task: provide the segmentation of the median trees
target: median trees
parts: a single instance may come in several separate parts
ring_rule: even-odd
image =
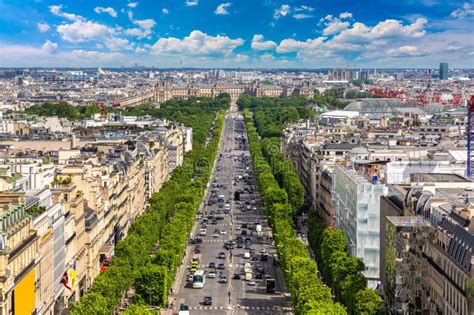
[[[247,108],[244,112],[251,155],[253,161],[258,161],[258,165],[254,165],[257,178],[257,183],[262,195],[265,211],[273,231],[277,251],[281,266],[284,272],[286,284],[291,295],[292,301],[296,314],[320,314],[317,308],[324,307],[326,314],[347,314],[341,305],[332,303],[330,289],[325,286],[318,274],[316,262],[312,261],[304,244],[296,238],[292,223],[293,206],[290,202],[286,189],[280,187],[268,162],[263,159],[262,148],[256,130],[252,124],[252,117]]]

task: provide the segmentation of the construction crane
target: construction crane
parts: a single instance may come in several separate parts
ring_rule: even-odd
[[[471,95],[470,100],[467,105],[468,109],[468,121],[466,133],[467,139],[467,155],[466,168],[467,166],[466,173],[467,177],[473,179],[474,171],[474,133],[473,129],[474,109],[474,95]]]

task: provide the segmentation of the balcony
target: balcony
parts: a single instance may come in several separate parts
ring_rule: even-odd
[[[26,239],[18,246],[11,250],[8,257],[8,263],[12,262],[15,258],[19,256],[22,252],[35,242],[39,237],[35,230],[34,234],[31,235]]]

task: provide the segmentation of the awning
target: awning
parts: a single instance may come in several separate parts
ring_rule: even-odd
[[[112,255],[112,253],[114,249],[114,245],[112,244],[104,244],[100,247],[99,252],[99,254],[110,255]]]

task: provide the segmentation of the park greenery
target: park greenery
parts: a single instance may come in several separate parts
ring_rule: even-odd
[[[25,110],[25,114],[34,115],[49,117],[55,116],[61,118],[65,118],[71,121],[73,121],[90,118],[93,115],[102,111],[98,106],[94,105],[75,106],[71,105],[66,102],[59,102],[57,103],[47,103],[40,105],[33,105]]]
[[[285,124],[312,117],[313,113],[306,111],[306,100],[299,98],[273,99],[269,98],[253,98],[246,96],[239,99],[238,104],[244,111],[250,149],[259,186],[264,202],[266,212],[274,231],[277,248],[285,273],[286,282],[291,295],[297,314],[346,314],[380,314],[383,309],[383,302],[376,292],[367,288],[367,281],[362,273],[365,267],[361,259],[349,255],[347,238],[341,230],[326,227],[323,220],[315,210],[310,211],[309,222],[310,233],[309,240],[323,276],[330,288],[324,285],[318,273],[318,264],[309,258],[307,250],[302,243],[295,238],[291,219],[303,205],[304,189],[291,162],[282,155],[279,144]],[[332,304],[331,291],[335,294],[336,300],[342,304]]]
[[[262,194],[265,212],[273,231],[278,256],[284,273],[287,286],[290,293],[296,314],[346,314],[344,307],[337,303],[332,302],[330,288],[324,285],[318,274],[318,269],[315,261],[310,258],[307,250],[303,243],[296,238],[295,231],[292,226],[292,216],[296,207],[302,207],[302,200],[294,204],[290,203],[285,182],[279,183],[273,174],[272,167],[265,158],[257,130],[254,125],[252,115],[249,109],[245,107],[244,114],[250,151],[259,189]]]
[[[72,304],[70,308],[71,314],[113,314],[125,292],[132,286],[135,290],[134,303],[126,310],[124,314],[150,314],[148,306],[162,307],[166,305],[167,297],[185,252],[186,243],[204,194],[205,189],[217,151],[224,118],[224,109],[229,106],[229,97],[223,96],[215,99],[193,99],[185,101],[172,100],[163,104],[160,111],[154,112],[153,116],[177,121],[193,128],[193,150],[186,154],[183,164],[174,170],[170,179],[150,198],[148,209],[131,226],[127,236],[116,245],[115,252],[111,266],[97,277],[88,293],[83,296],[79,302]],[[206,137],[211,136],[209,144],[205,147]],[[179,112],[171,110],[179,107]],[[142,113],[150,114],[144,109]]]

